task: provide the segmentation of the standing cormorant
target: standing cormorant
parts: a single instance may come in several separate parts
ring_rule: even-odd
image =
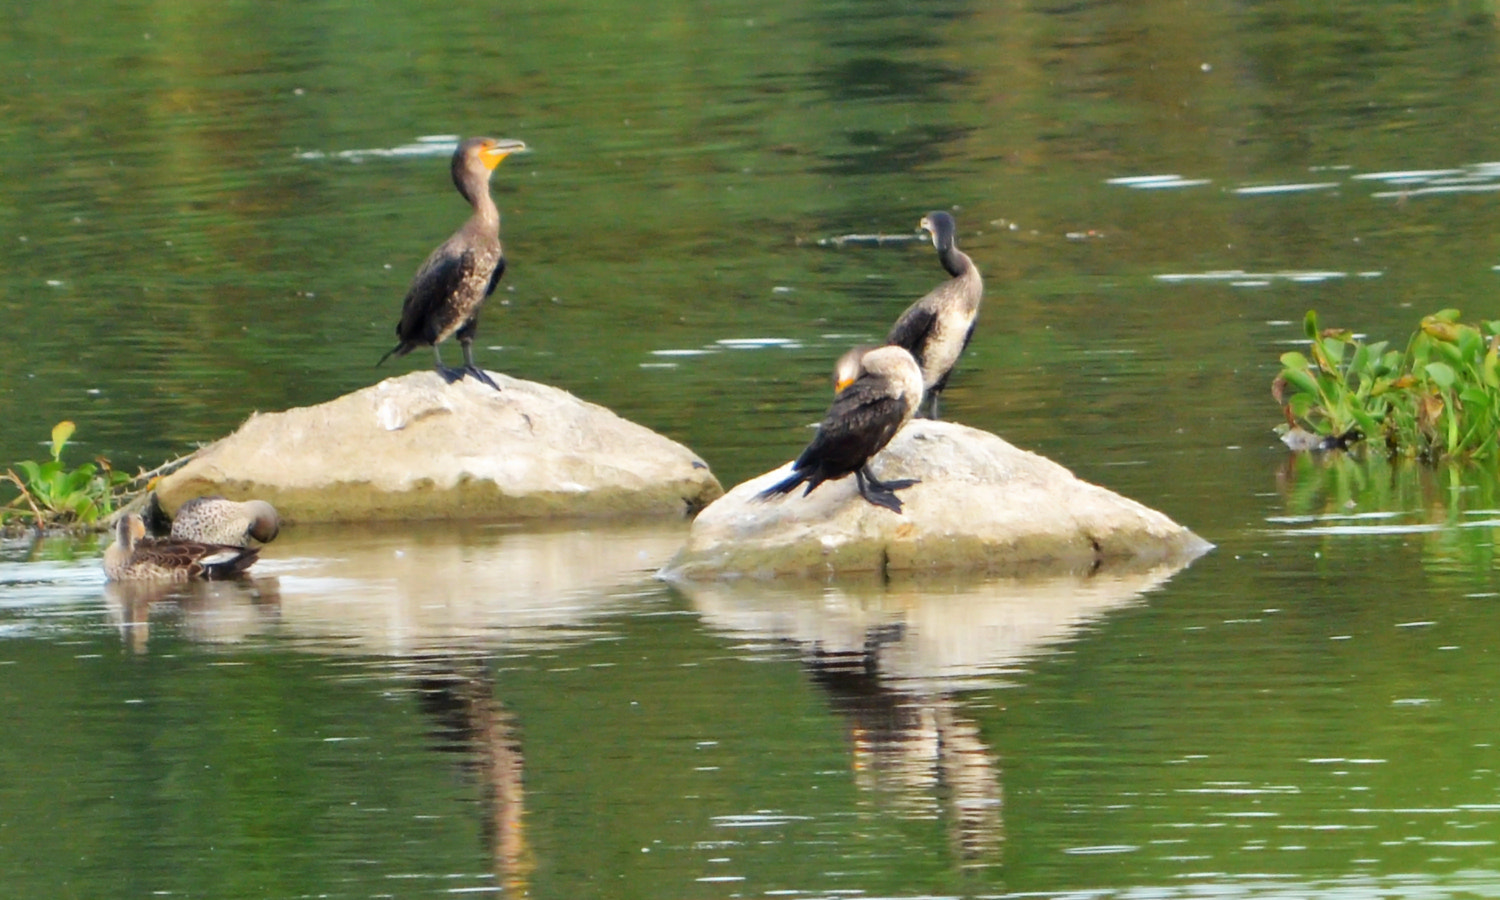
[[[238,502],[216,496],[196,498],[185,502],[178,510],[170,528],[170,537],[179,540],[231,546],[248,547],[252,538],[263,544],[274,540],[279,531],[279,517],[274,507],[265,501],[257,500]]]
[[[868,459],[884,448],[901,427],[912,418],[922,399],[922,372],[910,354],[902,348],[888,345],[866,350],[858,359],[858,375],[838,392],[814,439],[796,459],[791,476],[757,494],[757,500],[788,493],[805,482],[804,497],[824,481],[836,480],[854,473],[860,494],[869,502],[900,513],[903,505],[894,492],[919,483],[915,480],[881,482],[867,468]]]
[[[489,181],[492,172],[507,155],[527,149],[522,141],[476,137],[460,142],[451,160],[451,174],[456,188],[475,210],[463,226],[431,253],[415,275],[403,303],[402,316],[396,328],[399,344],[382,357],[380,362],[393,355],[402,356],[419,346],[433,346],[437,371],[451,384],[468,374],[499,390],[498,385],[473,361],[472,348],[481,304],[494,290],[503,273],[505,261],[499,236],[500,214],[490,194]],[[462,347],[465,365],[460,369],[445,367],[438,344],[454,335]]]
[[[155,539],[147,537],[145,524],[141,516],[131,513],[120,517],[115,525],[115,541],[104,551],[103,562],[106,577],[112,581],[141,580],[180,582],[194,580],[225,579],[238,577],[256,560],[259,550],[173,539]]]
[[[886,343],[905,347],[921,366],[925,391],[930,398],[930,418],[938,419],[939,394],[944,390],[951,371],[972,337],[983,293],[983,282],[979,271],[968,256],[957,248],[955,241],[956,223],[948,212],[934,211],[921,218],[920,227],[929,232],[941,263],[952,278],[932,290],[902,313],[887,336]]]

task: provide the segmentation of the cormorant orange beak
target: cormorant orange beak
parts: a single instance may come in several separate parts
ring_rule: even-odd
[[[479,156],[481,161],[488,170],[494,170],[504,158],[513,153],[524,152],[528,149],[524,142],[517,140],[500,140],[480,151]]]

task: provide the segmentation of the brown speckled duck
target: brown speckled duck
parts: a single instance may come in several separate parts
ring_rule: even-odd
[[[146,537],[145,523],[139,515],[131,513],[120,517],[115,526],[115,542],[105,549],[103,562],[106,576],[113,581],[182,581],[233,578],[242,575],[256,559],[259,551],[255,549],[172,539],[155,539]]]
[[[473,360],[472,344],[482,303],[494,290],[506,267],[499,235],[500,213],[490,194],[489,180],[494,170],[507,155],[528,149],[522,141],[477,137],[460,142],[451,160],[451,174],[458,191],[473,206],[473,213],[462,227],[431,253],[415,275],[404,300],[401,318],[396,329],[399,343],[381,359],[404,355],[419,346],[433,346],[437,370],[450,385],[467,374],[498,390],[498,386]],[[465,359],[463,368],[445,367],[438,344],[456,335]]]
[[[233,501],[217,496],[190,499],[180,507],[172,523],[170,537],[178,540],[230,546],[248,547],[252,538],[263,544],[274,540],[279,531],[279,516],[271,504],[261,500]]]

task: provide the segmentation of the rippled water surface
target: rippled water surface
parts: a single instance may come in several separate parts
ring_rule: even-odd
[[[0,461],[40,457],[53,422],[77,421],[76,454],[149,467],[231,430],[252,411],[313,404],[428,362],[420,353],[379,370],[410,272],[465,215],[443,161],[454,135],[488,133],[528,141],[495,175],[511,268],[484,316],[477,351],[489,367],[563,387],[692,446],[728,485],[778,465],[799,449],[827,402],[830,363],[852,343],[871,339],[942,276],[928,245],[907,239],[926,210],[949,207],[989,287],[979,331],[943,400],[946,417],[992,431],[1176,518],[1219,546],[1188,569],[1017,581],[951,578],[669,587],[651,576],[681,546],[686,524],[289,529],[265,551],[256,582],[151,592],[104,586],[94,544],[0,547],[0,896],[411,897],[493,892],[544,897],[1439,897],[1500,895],[1500,590],[1494,573],[1500,490],[1489,474],[1352,459],[1291,459],[1276,441],[1269,379],[1311,307],[1329,324],[1396,341],[1437,308],[1493,317],[1500,262],[1495,226],[1500,190],[1500,23],[1492,3],[654,3],[139,4],[9,4],[0,49]]]

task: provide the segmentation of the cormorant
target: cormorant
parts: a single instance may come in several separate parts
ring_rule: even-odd
[[[854,473],[860,494],[869,502],[900,513],[903,505],[894,492],[918,483],[915,479],[881,482],[867,468],[868,459],[884,448],[901,427],[912,418],[922,399],[922,372],[910,354],[903,348],[888,345],[866,350],[858,359],[858,376],[838,392],[814,439],[797,458],[790,476],[756,495],[761,500],[787,493],[805,482],[804,497],[824,481],[836,480]]]
[[[275,508],[265,501],[257,500],[238,502],[215,496],[196,498],[188,501],[180,507],[171,526],[170,537],[179,540],[230,546],[248,547],[252,538],[263,544],[274,540],[279,531],[279,519]]]
[[[902,313],[887,336],[886,343],[905,347],[921,366],[925,392],[930,398],[930,418],[938,419],[939,396],[945,387],[951,371],[972,337],[983,293],[983,282],[979,271],[968,256],[958,249],[955,241],[956,223],[948,212],[934,211],[921,218],[920,227],[929,232],[940,261],[951,278],[928,293]]]
[[[145,523],[139,515],[132,513],[120,517],[115,525],[115,541],[104,551],[103,562],[106,577],[113,581],[142,580],[181,582],[193,580],[226,579],[238,577],[256,560],[259,551],[254,549],[171,539],[155,539],[146,537]]]
[[[871,345],[857,345],[841,355],[835,364],[833,375],[835,396],[859,378],[861,371],[861,361],[864,355],[876,347]]]
[[[503,273],[505,261],[499,236],[500,214],[490,194],[489,181],[492,172],[507,155],[527,149],[522,141],[476,137],[460,142],[451,160],[451,176],[460,194],[472,204],[474,212],[464,225],[430,254],[415,275],[403,303],[402,316],[395,330],[400,343],[381,358],[379,365],[392,355],[402,356],[419,346],[433,346],[437,370],[450,384],[469,374],[498,390],[498,385],[473,361],[472,348],[481,304],[494,290]],[[460,369],[445,367],[438,344],[454,335],[462,347],[465,365]]]

